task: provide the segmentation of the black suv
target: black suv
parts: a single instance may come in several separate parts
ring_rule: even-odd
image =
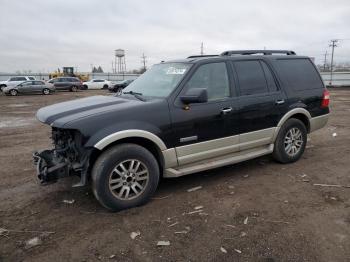
[[[124,80],[120,82],[115,84],[115,85],[108,87],[108,88],[110,92],[114,92],[118,94],[121,94],[124,88],[128,86],[128,85],[134,81],[134,79],[127,79],[129,80]]]
[[[82,89],[82,82],[79,78],[75,77],[56,77],[58,78],[54,78],[48,81],[48,83],[53,84],[57,91],[58,90],[68,90],[72,92],[75,92],[79,90],[77,89]]]
[[[75,186],[83,186],[91,179],[94,194],[101,204],[112,211],[137,206],[147,202],[156,190],[160,177],[176,177],[236,163],[264,155],[270,154],[280,163],[290,163],[298,160],[304,152],[308,134],[326,125],[329,113],[329,95],[315,66],[308,57],[295,55],[294,51],[268,50],[246,50],[244,51],[227,51],[217,56],[192,56],[184,59],[160,63],[154,66],[128,86],[120,96],[95,96],[44,107],[37,112],[37,118],[52,127],[53,149],[41,151],[34,154],[39,179],[45,184],[69,175],[78,175],[81,181]]]

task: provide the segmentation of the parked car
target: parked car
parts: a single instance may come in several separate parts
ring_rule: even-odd
[[[10,77],[8,80],[4,81],[0,81],[0,87],[1,91],[4,87],[11,86],[17,86],[17,85],[26,81],[33,80],[35,80],[35,78],[31,76],[16,76],[14,77]]]
[[[91,79],[90,81],[84,82],[83,83],[83,89],[107,89],[112,85],[111,81],[106,80],[102,79]]]
[[[121,94],[123,89],[128,86],[128,85],[134,81],[134,79],[127,79],[129,80],[124,80],[111,86],[108,88],[110,92],[114,92],[118,94]]]
[[[155,65],[127,87],[121,96],[94,96],[48,106],[40,109],[37,113],[37,119],[51,126],[54,148],[35,153],[34,158],[37,165],[38,177],[44,184],[75,173],[81,178],[78,186],[86,185],[90,179],[94,194],[100,203],[108,209],[115,211],[140,205],[146,203],[156,190],[160,177],[177,177],[236,163],[269,154],[277,161],[284,164],[295,162],[303,155],[307,141],[307,134],[324,127],[328,121],[330,97],[315,66],[309,57],[295,55],[294,51],[252,50],[244,51],[228,51],[216,56],[203,56],[165,62]]]
[[[54,86],[56,90],[68,90],[74,92],[79,91],[77,90],[82,89],[82,82],[79,78],[73,77],[56,77],[58,78],[54,78],[48,81],[48,83],[53,85]]]
[[[15,96],[19,94],[42,93],[40,94],[48,95],[53,92],[55,91],[55,87],[51,85],[46,84],[44,81],[40,81],[34,80],[36,81],[26,81],[22,83],[15,86],[8,86],[3,88],[3,90],[4,94],[8,95]]]

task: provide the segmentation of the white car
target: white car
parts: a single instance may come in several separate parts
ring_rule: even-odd
[[[14,77],[10,77],[8,80],[4,81],[0,81],[0,87],[1,91],[4,87],[11,86],[17,86],[17,85],[22,83],[26,81],[30,81],[37,80],[34,77],[30,76],[16,76]]]
[[[91,79],[90,81],[84,82],[83,83],[83,89],[108,89],[112,84],[112,82],[107,80],[101,79]]]

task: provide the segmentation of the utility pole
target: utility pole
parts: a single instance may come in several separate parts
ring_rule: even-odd
[[[143,52],[141,59],[143,60],[141,61],[143,65],[143,70],[146,71],[146,62],[147,62],[146,58],[147,58]]]
[[[201,51],[200,53],[203,57],[204,53],[204,46],[202,41],[201,46]]]
[[[333,64],[334,52],[334,48],[338,46],[336,44],[338,41],[338,39],[333,39],[332,41],[331,39],[331,44],[328,46],[332,47],[331,62],[330,68],[331,66],[330,72],[331,70],[330,75],[330,81],[329,85],[331,86],[332,85],[333,75]]]
[[[327,49],[324,55],[324,67],[323,68],[325,72],[326,69],[327,61],[327,57],[328,53],[327,55]]]

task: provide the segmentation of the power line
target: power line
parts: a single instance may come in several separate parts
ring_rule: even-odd
[[[201,45],[201,49],[200,54],[203,55],[204,55],[204,46],[202,41]]]

